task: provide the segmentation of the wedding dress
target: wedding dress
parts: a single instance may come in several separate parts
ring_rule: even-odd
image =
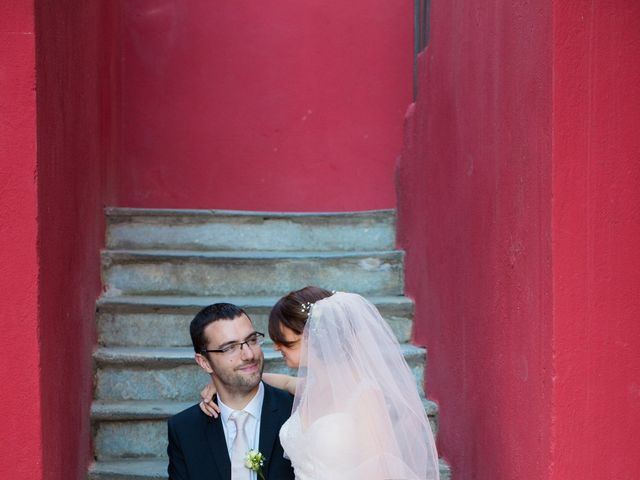
[[[312,307],[305,329],[298,376],[299,380],[291,416],[281,429],[280,438],[286,454],[291,460],[297,480],[438,480],[438,460],[432,433],[416,386],[415,379],[404,359],[397,340],[374,306],[361,296],[347,293],[337,293],[319,301]]]

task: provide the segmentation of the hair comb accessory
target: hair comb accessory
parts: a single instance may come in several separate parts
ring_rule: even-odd
[[[310,311],[313,304],[314,303],[308,302],[306,302],[301,304],[301,311],[302,313],[306,313],[308,315]]]

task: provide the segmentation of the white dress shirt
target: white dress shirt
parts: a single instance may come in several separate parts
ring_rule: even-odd
[[[242,410],[249,414],[245,426],[245,430],[248,443],[251,449],[259,451],[259,437],[261,418],[261,413],[264,397],[264,387],[261,381],[258,390],[253,398]],[[235,422],[230,420],[229,417],[234,410],[228,406],[218,397],[218,404],[220,408],[220,413],[228,451],[231,459],[231,449],[237,433]],[[251,471],[251,480],[257,480],[257,474]]]

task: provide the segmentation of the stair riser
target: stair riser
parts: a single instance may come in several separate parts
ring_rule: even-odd
[[[401,295],[403,291],[403,276],[402,255],[397,252],[367,256],[327,258],[297,258],[264,260],[193,258],[164,260],[151,257],[142,259],[126,259],[121,263],[107,252],[103,257],[103,281],[111,294],[200,295],[232,296],[253,295],[270,295],[274,296],[309,285],[323,285],[335,290],[353,291],[366,295]]]
[[[97,316],[98,340],[99,344],[105,346],[139,346],[144,347],[165,346],[169,347],[178,346],[192,346],[188,330],[189,325],[195,314],[199,311],[200,307],[192,307],[175,311],[163,312],[142,312],[132,313],[113,311],[100,309]],[[411,308],[388,307],[379,309],[400,342],[404,343],[410,340],[412,324]],[[267,334],[266,341],[270,343],[267,324],[269,308],[250,309],[246,311],[252,319],[257,330]]]
[[[135,366],[117,365],[102,366],[96,373],[96,380],[95,398],[99,400],[152,400],[197,401],[201,390],[210,380],[204,371],[194,362],[171,366],[155,368],[151,365],[139,365]],[[424,373],[424,357],[420,358],[409,358],[409,364],[415,376],[417,385],[422,393],[422,381]],[[293,373],[288,369],[281,358],[265,359],[265,371],[276,373]]]
[[[122,458],[166,457],[167,439],[167,425],[166,420],[111,422],[100,422],[94,425],[94,454],[99,461]]]
[[[167,437],[167,418],[139,421],[94,421],[95,454],[99,461],[110,460],[122,458],[151,457],[166,457]],[[437,430],[437,420],[436,415],[430,415],[429,418],[434,436]]]
[[[348,251],[393,250],[395,243],[395,219],[391,213],[348,217],[342,216],[265,218],[261,216],[165,216],[118,218],[110,221],[106,245],[112,249],[145,249],[158,248],[163,249],[223,251],[227,250],[308,251]]]

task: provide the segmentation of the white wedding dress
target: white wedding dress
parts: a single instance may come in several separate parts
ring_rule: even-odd
[[[316,303],[313,307],[305,328],[298,383],[292,414],[280,431],[280,440],[287,457],[291,460],[297,480],[438,480],[438,461],[432,434],[413,376],[403,357],[396,339],[373,305],[356,294],[337,293]]]
[[[353,466],[354,461],[358,456],[354,434],[353,419],[347,414],[336,413],[327,415],[316,420],[305,432],[302,427],[300,417],[297,413],[292,415],[282,427],[280,433],[280,439],[287,456],[291,459],[297,480],[316,480],[320,478],[336,478],[326,476],[329,471],[348,472]]]

